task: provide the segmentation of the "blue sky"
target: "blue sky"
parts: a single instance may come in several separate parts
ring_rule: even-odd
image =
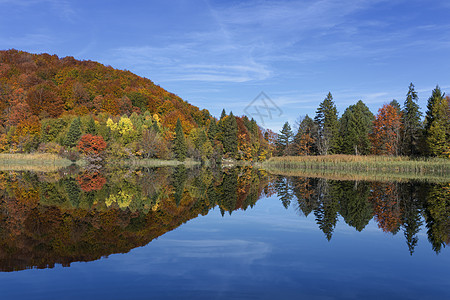
[[[238,115],[243,114],[246,106],[261,92],[265,92],[282,111],[258,121],[267,127],[278,131],[286,120],[292,123],[301,115],[314,115],[318,105],[330,90],[341,115],[347,106],[363,100],[375,114],[382,105],[394,98],[403,103],[410,81],[414,83],[419,94],[419,103],[423,111],[432,90],[438,83],[445,92],[450,88],[450,3],[446,1],[323,0],[313,1],[219,1],[208,0],[128,1],[0,0],[0,49],[13,48],[37,53],[46,52],[63,56],[94,60],[121,69],[126,69],[151,80],[200,108],[207,108],[214,115],[218,116],[223,108]]]

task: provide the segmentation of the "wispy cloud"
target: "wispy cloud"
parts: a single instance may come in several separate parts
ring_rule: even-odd
[[[33,8],[36,6],[45,5],[49,5],[58,17],[67,21],[71,21],[71,22],[75,21],[77,15],[76,11],[73,6],[69,1],[65,0],[0,0],[0,5],[12,5],[28,9]]]

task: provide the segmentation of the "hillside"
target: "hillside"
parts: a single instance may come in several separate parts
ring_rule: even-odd
[[[206,110],[202,110],[184,101],[179,97],[154,84],[151,80],[138,76],[128,71],[117,70],[93,61],[82,61],[69,57],[60,58],[56,55],[42,54],[31,54],[26,52],[14,50],[0,51],[0,88],[1,110],[0,123],[3,127],[8,124],[15,125],[22,119],[23,110],[29,110],[31,114],[43,119],[49,117],[55,118],[67,113],[82,115],[92,112],[97,114],[103,112],[113,115],[119,115],[149,111],[163,116],[162,123],[173,128],[178,117],[189,127],[205,126],[211,114]]]
[[[183,160],[186,155],[195,159],[214,157],[216,159],[223,156],[238,159],[263,159],[270,154],[270,146],[255,121],[247,118],[223,114],[220,120],[214,119],[206,109],[201,110],[155,84],[150,80],[136,75],[128,71],[119,70],[91,61],[82,61],[69,57],[60,58],[56,55],[42,54],[33,54],[16,50],[0,51],[0,152],[49,152],[58,153],[70,150],[75,151],[82,134],[95,134],[102,137],[107,143],[107,151],[110,156],[121,158],[139,157],[148,158],[176,158],[179,150],[175,144],[177,119],[187,140],[182,143]]]

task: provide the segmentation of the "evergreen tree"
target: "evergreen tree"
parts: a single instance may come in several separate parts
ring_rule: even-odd
[[[71,147],[75,147],[82,134],[81,129],[81,121],[79,117],[76,117],[71,123],[68,131],[65,137],[64,136],[63,145],[66,146]]]
[[[225,110],[226,109],[223,109],[221,115],[220,120],[221,120],[227,116]]]
[[[184,161],[186,159],[187,149],[187,145],[183,130],[180,119],[178,117],[175,129],[175,134],[173,151],[174,151],[176,159],[180,161]]]
[[[448,117],[448,103],[446,99],[438,86],[433,91],[431,96],[428,100],[426,117],[425,122],[425,142],[427,149],[427,154],[435,156],[443,156],[449,149],[449,137],[450,131]]]
[[[314,120],[318,127],[318,136],[317,143],[320,154],[325,155],[329,153],[336,153],[339,149],[340,139],[338,133],[339,128],[338,125],[338,113],[332,97],[331,93],[328,93],[327,97],[320,103],[319,107],[316,112]]]
[[[91,116],[88,121],[86,127],[86,133],[88,134],[97,135],[97,130],[95,122],[93,117]]]
[[[419,154],[419,144],[421,129],[421,113],[419,110],[419,105],[417,104],[418,98],[416,91],[414,90],[414,86],[411,82],[407,95],[402,112],[402,132],[401,136],[402,138],[402,154],[410,156],[414,156]]]
[[[238,132],[238,127],[236,119],[231,111],[230,115],[225,117],[222,121],[223,126],[222,133],[222,134],[224,153],[229,153],[230,157],[236,157],[238,150],[238,140],[237,136]]]
[[[399,115],[401,114],[401,107],[399,103],[396,99],[394,99],[388,104],[391,106],[396,109]]]
[[[278,135],[277,142],[276,141],[277,155],[280,156],[289,155],[292,141],[293,135],[291,128],[291,127],[287,121]]]
[[[212,143],[214,141],[216,137],[218,132],[218,128],[216,122],[214,118],[211,118],[210,123],[208,130],[208,137]]]
[[[345,154],[368,154],[370,150],[369,134],[372,130],[372,126],[374,117],[366,105],[360,100],[359,100],[356,105],[349,106],[345,111],[340,120],[340,127],[339,134],[342,139],[341,152]]]

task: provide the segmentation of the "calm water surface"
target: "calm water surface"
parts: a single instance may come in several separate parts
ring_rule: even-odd
[[[313,178],[276,177],[247,169],[216,171],[179,169],[118,170],[102,173],[63,172],[51,174],[20,173],[14,172],[0,173],[0,281],[1,299],[320,299],[450,299],[450,253],[446,247],[449,242],[450,185],[446,183],[340,181]]]

